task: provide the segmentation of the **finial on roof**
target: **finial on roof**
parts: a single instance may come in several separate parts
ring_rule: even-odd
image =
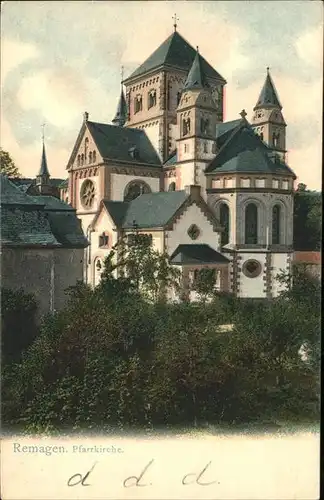
[[[174,26],[174,31],[178,30],[177,29],[177,22],[179,19],[175,13],[174,16],[172,18],[174,21],[173,28]]]
[[[42,130],[42,142],[44,145],[44,130],[46,125],[44,122],[41,126]]]
[[[196,46],[196,50],[199,54],[199,46]]]
[[[89,117],[89,113],[85,111],[83,115],[84,121],[85,122],[87,122]]]
[[[124,76],[124,66],[121,66],[121,86],[123,84]]]
[[[240,117],[241,115],[242,119],[246,119],[245,118],[247,115],[246,111],[244,110],[246,109],[243,109],[240,114]]]
[[[270,68],[269,67],[266,68],[267,70],[268,75],[269,73]]]

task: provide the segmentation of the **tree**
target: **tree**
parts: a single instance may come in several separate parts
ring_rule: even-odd
[[[25,294],[23,290],[18,290],[2,289],[1,292],[2,305],[1,310],[1,332],[2,358],[5,364],[14,361],[19,362],[23,351],[32,344],[38,332],[38,328],[36,319],[37,305],[35,298],[32,294]]]
[[[314,191],[307,190],[307,186],[300,183],[294,197],[294,249],[301,251],[313,251],[320,250],[321,246],[321,225],[322,203],[322,193]]]
[[[0,149],[0,171],[1,173],[6,175],[10,178],[20,177],[21,175],[19,172],[18,168],[15,164],[9,153],[1,148]]]
[[[139,293],[148,300],[154,303],[166,300],[167,290],[172,290],[178,295],[180,291],[180,271],[169,264],[168,255],[153,249],[151,239],[148,235],[135,232],[127,236],[120,238],[109,254],[104,263],[104,269],[101,275],[101,285],[115,293],[119,290],[121,295],[127,291],[131,293]],[[116,278],[116,272],[118,272],[118,278]]]

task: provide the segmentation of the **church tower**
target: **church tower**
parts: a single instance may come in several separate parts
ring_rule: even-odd
[[[43,195],[44,194],[51,194],[50,175],[48,167],[47,162],[45,147],[44,136],[43,137],[41,164],[40,169],[37,176],[36,177],[36,187],[39,193]]]
[[[257,102],[254,108],[254,115],[252,121],[252,126],[263,141],[273,150],[274,154],[279,156],[284,162],[286,158],[286,124],[282,112],[282,108],[272,79],[268,67],[267,72],[266,79]]]
[[[204,172],[206,167],[214,157],[216,153],[216,140],[217,106],[212,96],[212,91],[202,67],[201,58],[197,47],[196,55],[184,86],[179,104],[177,110],[177,128],[178,136],[176,141],[177,145],[177,163],[176,167],[177,189],[184,189],[186,185],[199,184],[202,188],[202,192],[206,193],[206,180]]]

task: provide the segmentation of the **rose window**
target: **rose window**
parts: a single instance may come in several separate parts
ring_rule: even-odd
[[[86,208],[90,208],[93,204],[95,196],[95,187],[92,181],[88,180],[86,180],[83,184],[81,190],[81,201],[82,205]]]
[[[192,240],[196,240],[199,236],[200,235],[200,231],[198,227],[194,224],[190,226],[188,230],[188,234]]]
[[[243,266],[243,271],[244,275],[250,278],[253,278],[259,276],[262,268],[260,262],[256,260],[253,259],[249,259],[251,260],[246,261]]]

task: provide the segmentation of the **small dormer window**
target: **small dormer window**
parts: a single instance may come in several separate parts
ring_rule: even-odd
[[[152,108],[152,107],[156,106],[156,90],[154,89],[155,90],[151,90],[148,95],[148,109]]]
[[[141,95],[137,95],[134,100],[134,112],[137,113],[141,111],[142,111],[142,107],[143,105],[142,101],[142,97]]]
[[[140,159],[139,158],[139,152],[137,148],[135,147],[133,147],[129,149],[129,153],[132,158],[136,160]]]

